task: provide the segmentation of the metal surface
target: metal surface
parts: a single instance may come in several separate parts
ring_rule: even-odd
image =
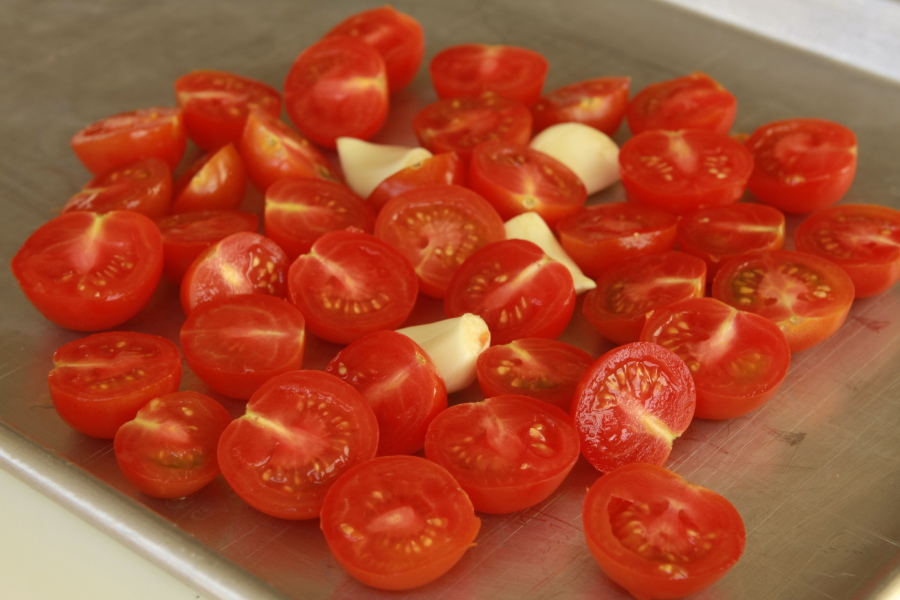
[[[718,584],[697,598],[838,599],[886,594],[897,566],[900,541],[900,288],[879,296],[856,303],[845,326],[825,344],[796,356],[782,390],[762,410],[725,422],[696,421],[677,442],[667,467],[730,498],[745,519],[749,539],[743,560]],[[0,68],[4,74],[0,97],[0,200],[3,204],[2,255],[7,262],[30,232],[50,217],[89,177],[68,148],[69,137],[84,125],[107,115],[144,106],[173,104],[173,79],[194,68],[222,68],[260,79],[278,87],[297,53],[346,15],[378,4],[360,1],[184,2],[82,2],[7,0],[0,29]],[[551,64],[547,88],[600,75],[632,75],[634,88],[697,70],[709,72],[740,98],[736,130],[749,131],[770,119],[815,115],[843,122],[858,132],[861,167],[846,202],[875,202],[900,208],[900,137],[900,85],[768,41],[663,4],[644,0],[498,1],[461,0],[452,2],[395,2],[394,6],[419,18],[427,34],[427,59],[446,45],[471,41],[524,45],[545,53]],[[45,383],[53,349],[81,335],[48,324],[29,306],[5,267],[2,273],[0,331],[0,464],[214,598],[390,598],[350,580],[329,556],[316,522],[288,522],[262,516],[239,501],[220,479],[194,497],[179,501],[155,501],[138,495],[118,473],[110,443],[88,439],[69,429],[54,413]],[[582,461],[556,495],[538,507],[509,516],[486,516],[477,544],[446,577],[404,598],[626,598],[601,572],[588,553],[579,524],[583,491],[598,475]],[[411,88],[393,99],[394,116],[379,141],[413,144],[410,115],[434,97],[424,67]],[[177,337],[181,314],[174,285],[162,283],[150,306],[123,328]],[[565,337],[597,355],[609,347],[576,317]],[[309,367],[321,366],[337,347],[310,340]],[[592,203],[623,199],[619,186],[592,198]],[[208,391],[189,371],[181,388]],[[438,314],[434,304],[420,310],[419,320]],[[240,403],[222,399],[234,414],[241,412]],[[258,207],[259,196],[250,194],[249,205]]]

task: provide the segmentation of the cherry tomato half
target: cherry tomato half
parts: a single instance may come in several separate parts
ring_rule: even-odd
[[[392,198],[402,193],[421,186],[437,184],[464,186],[466,182],[466,171],[465,164],[458,154],[454,152],[443,152],[401,170],[388,177],[375,187],[366,199],[378,212]]]
[[[690,129],[703,129],[723,135],[728,135],[736,115],[737,103],[736,97],[708,75],[700,71],[685,76],[651,84],[641,90],[631,99],[626,112],[626,117],[630,129],[634,135],[653,129],[673,130]]]
[[[241,157],[233,144],[229,143],[200,157],[181,175],[174,182],[173,200],[171,212],[176,213],[204,210],[220,210],[237,209],[243,201],[247,185],[247,175]]]
[[[627,109],[631,77],[601,77],[572,83],[554,90],[546,94],[531,108],[534,119],[534,130],[535,134],[555,124],[571,122],[583,123],[595,128],[611,137],[616,133]]]
[[[141,213],[153,219],[159,218],[168,213],[172,200],[173,186],[172,175],[169,167],[163,160],[156,158],[147,158],[123,167],[116,168],[94,178],[81,190],[70,198],[63,207],[62,212],[81,210],[104,213],[114,210],[130,210]]]

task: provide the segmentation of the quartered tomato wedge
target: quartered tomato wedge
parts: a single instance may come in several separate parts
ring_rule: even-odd
[[[388,177],[375,187],[367,198],[367,202],[378,211],[392,198],[402,193],[421,186],[438,184],[464,186],[466,182],[466,171],[465,164],[458,154],[454,152],[443,152],[401,170]]]
[[[737,103],[736,97],[708,75],[700,71],[685,76],[651,84],[639,91],[631,100],[627,108],[626,117],[630,129],[634,135],[646,131],[656,129],[670,130],[693,129],[703,129],[723,135],[728,135],[736,115]]]
[[[853,282],[843,269],[827,259],[813,255],[789,250],[771,250],[757,252],[734,258],[723,264],[713,280],[711,291],[713,297],[739,309],[759,314],[775,322],[785,334],[792,352],[805,350],[823,341],[835,333],[845,321],[855,295]]]
[[[674,440],[686,430],[694,415],[696,404],[695,386],[690,370],[679,356],[658,344],[643,342],[634,342],[619,346],[603,354],[587,369],[576,390],[571,411],[581,442],[581,452],[589,462],[601,472],[607,473],[625,464],[636,463],[664,464],[671,451]]]
[[[631,77],[602,77],[593,79],[580,81],[558,88],[546,94],[532,107],[534,133],[537,133],[554,124],[573,122],[585,124],[595,128],[609,136],[613,136],[619,128],[627,107],[631,81]]]
[[[608,577],[639,599],[675,599],[689,596],[711,586],[722,577],[738,562],[744,551],[746,536],[744,524],[736,508],[724,497],[706,488],[689,483],[680,476],[664,467],[647,464],[629,464],[603,475],[589,489],[584,501],[582,519],[586,540],[591,553]]]
[[[141,213],[155,220],[167,214],[171,205],[173,185],[170,168],[163,160],[156,158],[148,158],[107,172],[94,178],[81,190],[72,196],[63,207],[63,212],[82,210],[100,213],[105,213],[114,210],[129,210]]]
[[[243,201],[247,185],[247,175],[241,157],[233,144],[229,143],[217,149],[209,152],[197,160],[174,181],[173,202],[170,212],[177,213],[204,210],[218,210],[237,209]]]
[[[763,405],[779,388],[787,373],[790,362],[790,349],[784,335],[775,323],[755,313],[739,310],[713,298],[693,298],[663,306],[647,317],[646,324],[640,337],[641,341],[654,342],[673,351],[683,359],[693,374],[697,394],[696,417],[711,419],[727,419],[745,414]]]

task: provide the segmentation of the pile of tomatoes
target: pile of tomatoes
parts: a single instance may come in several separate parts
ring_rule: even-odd
[[[749,136],[730,135],[738,103],[728,91],[702,72],[654,84],[631,96],[628,77],[601,77],[544,93],[547,60],[527,48],[470,44],[443,49],[428,66],[439,99],[423,108],[411,125],[428,156],[381,178],[361,195],[330,154],[345,138],[371,139],[386,122],[392,94],[412,81],[424,57],[424,33],[415,18],[386,6],[350,16],[297,56],[280,90],[233,72],[193,71],[175,81],[176,106],[147,108],[111,116],[76,133],[71,147],[95,177],[27,240],[11,263],[24,294],[46,318],[64,328],[93,333],[57,349],[48,385],[61,418],[86,435],[112,440],[122,473],[143,493],[168,499],[194,493],[221,473],[237,495],[263,513],[286,519],[318,519],[335,558],[354,578],[381,589],[407,589],[429,583],[449,570],[477,539],[481,513],[511,513],[539,503],[555,492],[581,455],[602,473],[586,495],[583,516],[587,545],[608,576],[639,598],[679,598],[712,584],[737,562],[744,548],[744,526],[734,506],[714,492],[688,483],[663,467],[674,441],[695,418],[728,419],[753,411],[773,395],[788,371],[791,356],[824,341],[842,325],[854,298],[882,293],[900,279],[900,214],[875,205],[837,204],[852,183],[856,165],[856,136],[840,124],[804,117],[763,125]],[[425,347],[399,331],[423,297],[442,302],[447,318],[476,314],[488,326],[492,345],[478,356],[474,374],[486,400],[458,403]],[[583,180],[560,159],[528,146],[535,134],[572,121],[611,136],[625,120],[632,134],[619,150],[617,167],[628,202],[591,204]],[[185,319],[178,341],[126,330],[129,320],[144,309],[162,277],[178,282]],[[597,358],[559,339],[577,307],[614,349]],[[507,221],[526,212],[536,214],[574,266],[552,259],[540,242],[508,236]],[[216,394],[246,401],[244,416],[234,419],[214,397],[180,389],[182,360]],[[323,370],[303,369],[307,334],[341,347]],[[796,232],[795,250],[785,249],[785,213],[810,214]],[[249,184],[265,194],[262,214],[241,210]],[[205,152],[198,162],[179,170],[189,142]],[[576,275],[590,283],[579,306]]]

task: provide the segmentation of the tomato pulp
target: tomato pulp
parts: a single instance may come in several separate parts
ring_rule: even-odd
[[[63,212],[82,210],[100,213],[105,213],[114,210],[130,210],[141,213],[153,219],[162,218],[169,210],[172,202],[173,186],[171,170],[163,160],[151,157],[109,171],[95,177],[81,190],[70,198],[63,207]]]

